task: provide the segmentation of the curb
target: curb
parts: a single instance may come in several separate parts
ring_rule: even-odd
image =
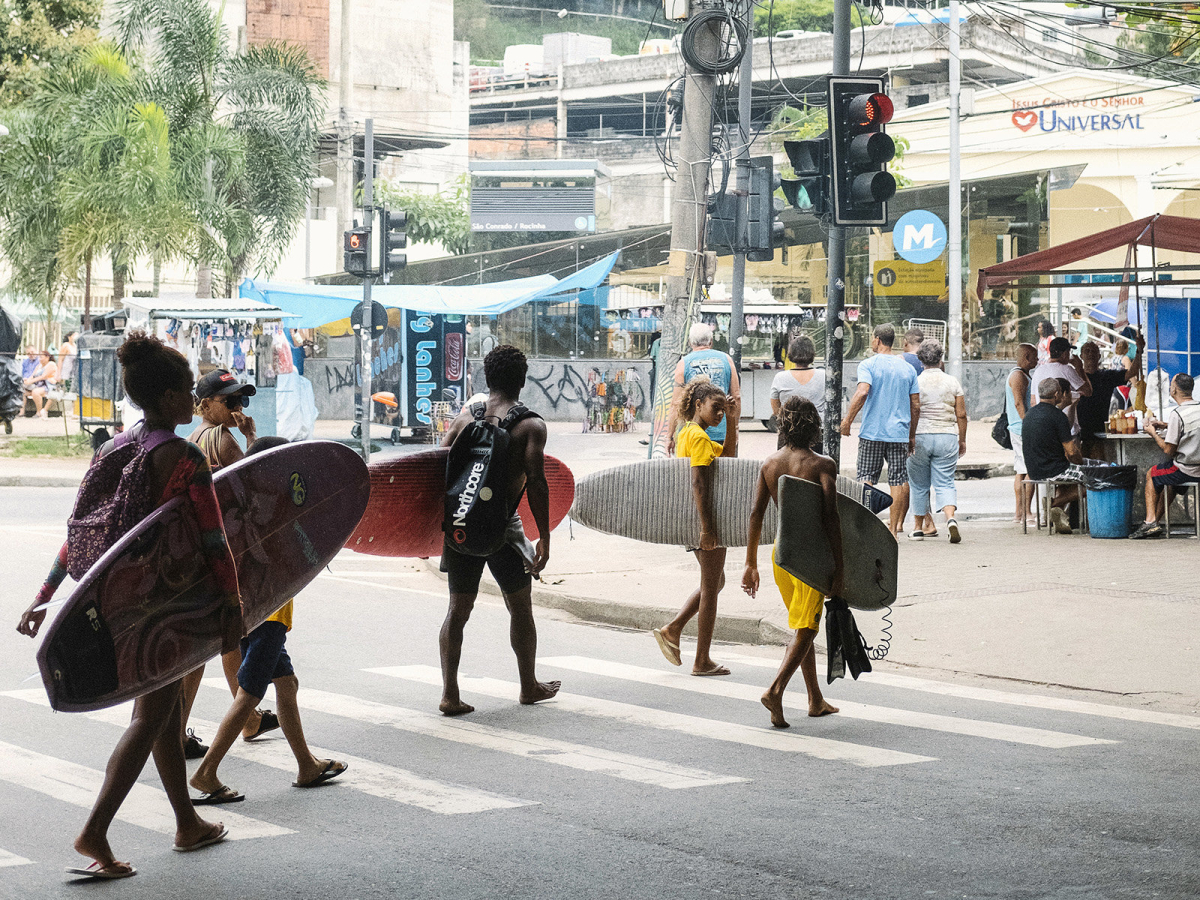
[[[78,489],[82,480],[61,476],[8,475],[10,476],[0,476],[0,487],[66,487]]]
[[[673,618],[677,611],[660,607],[613,603],[596,599],[581,598],[539,587],[536,582],[531,594],[533,604],[540,607],[561,610],[584,622],[621,627],[647,632]],[[793,633],[765,619],[718,614],[714,630],[714,640],[738,643],[773,645],[787,645],[793,637]],[[498,586],[486,580],[480,580],[480,592],[495,596],[502,596]],[[445,581],[447,576],[439,570],[439,562],[428,558],[424,562],[428,571]],[[695,636],[696,626],[693,620],[684,631],[684,635]]]

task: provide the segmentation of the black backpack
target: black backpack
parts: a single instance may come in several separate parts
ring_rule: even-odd
[[[470,407],[474,421],[457,436],[447,458],[443,529],[448,546],[461,553],[473,556],[491,556],[503,547],[510,517],[521,497],[507,498],[509,432],[520,420],[537,415],[518,402],[498,424],[487,421],[486,404],[479,402]]]

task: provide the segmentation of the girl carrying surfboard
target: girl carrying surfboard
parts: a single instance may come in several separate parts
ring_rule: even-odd
[[[224,649],[236,649],[243,629],[235,564],[227,544],[209,467],[199,447],[174,437],[174,428],[192,421],[194,380],[185,356],[140,331],[132,331],[118,352],[126,395],[144,412],[144,422],[102,448],[93,467],[102,464],[104,455],[131,442],[154,446],[146,455],[147,483],[158,507],[181,495],[192,502],[201,532],[201,544],[224,598],[219,608]],[[111,755],[97,800],[74,846],[79,853],[94,860],[90,867],[68,867],[69,874],[99,879],[118,879],[137,874],[130,863],[117,861],[106,837],[110,824],[153,752],[158,772],[175,815],[177,828],[173,850],[187,852],[220,842],[228,835],[223,825],[201,819],[192,804],[187,785],[181,734],[181,679],[136,698],[131,723]],[[68,545],[64,545],[35,601],[22,615],[17,631],[34,638],[45,618],[45,605],[67,575]]]
[[[713,461],[721,456],[732,456],[736,449],[732,440],[723,445],[710,439],[706,430],[720,425],[725,416],[727,397],[725,392],[704,375],[691,380],[684,388],[680,400],[680,412],[687,422],[675,438],[676,456],[690,458],[693,496],[701,522],[700,547],[687,548],[695,553],[701,572],[700,587],[690,595],[674,620],[652,632],[666,659],[677,667],[682,664],[679,644],[683,629],[691,618],[697,617],[698,635],[692,674],[699,676],[717,676],[731,674],[729,669],[714,662],[709,654],[715,625],[718,596],[724,585],[725,547],[720,545],[720,538],[713,513]]]

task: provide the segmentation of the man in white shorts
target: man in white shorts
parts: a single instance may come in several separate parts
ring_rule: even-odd
[[[1009,435],[1013,450],[1014,472],[1014,492],[1015,504],[1014,521],[1020,523],[1032,514],[1032,493],[1026,502],[1022,496],[1022,484],[1028,474],[1024,457],[1022,439],[1022,425],[1024,417],[1030,406],[1031,373],[1037,365],[1037,349],[1033,344],[1023,343],[1018,346],[1016,354],[1017,368],[1011,371],[1006,383],[1005,400]]]

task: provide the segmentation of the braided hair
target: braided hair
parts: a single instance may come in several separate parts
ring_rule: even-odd
[[[807,399],[796,396],[788,397],[778,413],[779,447],[787,446],[796,449],[810,449],[820,439],[821,423],[819,415],[814,404]]]
[[[699,376],[687,383],[683,390],[680,401],[680,409],[682,417],[689,421],[693,419],[699,406],[711,397],[716,396],[725,397],[726,393],[706,376]]]

